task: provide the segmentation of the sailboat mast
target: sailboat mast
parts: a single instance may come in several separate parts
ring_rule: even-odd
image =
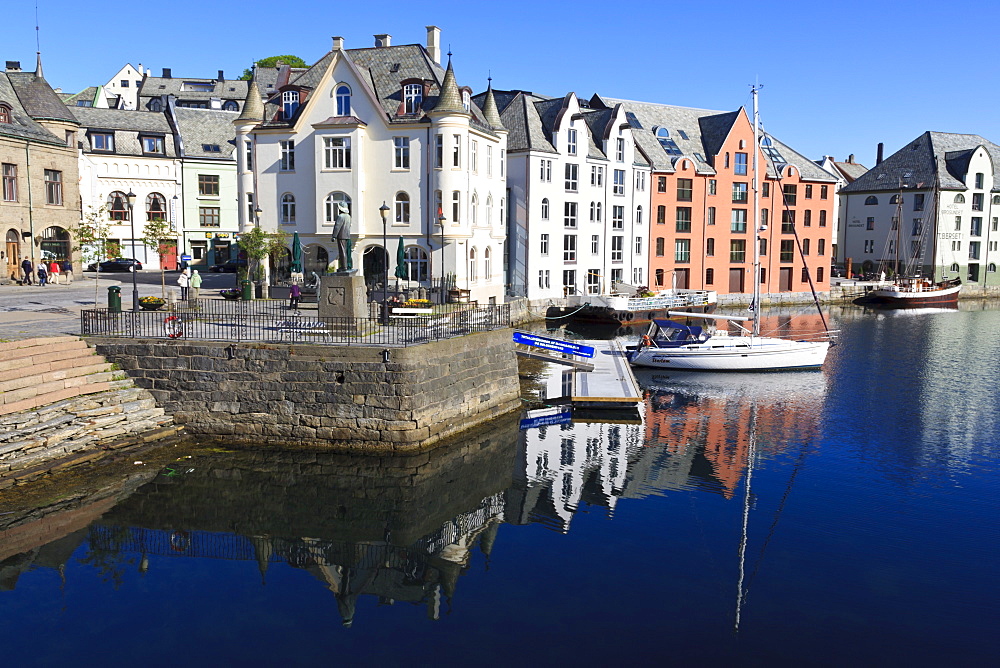
[[[752,88],[753,110],[753,154],[752,169],[753,213],[752,217],[753,231],[753,270],[751,279],[753,283],[753,300],[754,316],[752,330],[752,336],[760,336],[760,252],[759,235],[760,219],[758,166],[759,142],[758,86],[755,84]]]

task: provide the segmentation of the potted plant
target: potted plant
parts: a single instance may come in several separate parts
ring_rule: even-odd
[[[219,290],[219,294],[224,298],[228,300],[236,300],[240,298],[241,294],[241,290],[237,288],[228,288],[228,289]]]
[[[159,310],[166,302],[166,300],[159,297],[151,296],[147,296],[139,299],[139,304],[142,309],[147,310]]]

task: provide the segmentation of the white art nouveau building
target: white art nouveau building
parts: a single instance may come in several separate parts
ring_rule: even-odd
[[[352,217],[353,263],[371,287],[381,286],[386,270],[393,286],[398,246],[402,243],[409,286],[430,287],[445,282],[446,287],[468,290],[469,297],[482,303],[503,301],[505,278],[505,161],[506,135],[490,93],[481,108],[471,101],[471,89],[458,87],[452,66],[440,67],[439,30],[429,25],[426,45],[392,46],[390,35],[376,35],[375,47],[345,50],[342,38],[334,38],[333,49],[304,73],[281,68],[272,94],[262,105],[258,87],[252,84],[236,126],[241,230],[254,226],[300,234],[307,275],[336,265],[336,244],[331,239],[339,202],[347,203]]]

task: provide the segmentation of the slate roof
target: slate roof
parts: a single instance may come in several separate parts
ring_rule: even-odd
[[[82,126],[90,130],[106,130],[114,133],[115,147],[114,154],[123,155],[151,157],[178,157],[173,138],[172,129],[164,112],[157,112],[79,107],[75,107],[74,110]],[[139,138],[140,134],[164,135],[164,154],[153,156],[143,153]],[[90,138],[88,134],[81,138],[84,143],[84,152],[91,152]],[[235,117],[234,112],[229,112],[231,118]]]
[[[42,76],[37,76],[32,72],[7,72],[6,76],[14,89],[25,111],[33,118],[37,120],[53,120],[69,122],[76,124],[77,120],[72,112],[64,103]]]
[[[253,72],[253,81],[256,82],[262,96],[266,98],[271,96],[277,89],[276,84],[280,67],[262,67],[256,66]],[[306,72],[308,68],[290,68],[292,77],[295,78]]]
[[[236,101],[241,106],[246,97],[247,89],[249,82],[244,80],[223,80],[200,78],[186,78],[174,77],[168,78],[147,76],[143,80],[139,93],[139,106],[144,109],[150,100],[165,95],[174,95],[178,100],[187,101],[203,101],[207,103],[213,98],[217,98],[223,101],[230,100]],[[213,86],[212,90],[183,90],[184,82],[192,82],[200,84],[209,84]]]
[[[1000,166],[1000,147],[979,135],[936,132],[927,131],[878,164],[841,190],[845,193],[895,191],[901,187],[914,188],[932,188],[937,178],[942,189],[966,189],[965,179],[967,175],[968,160],[977,147],[982,146],[989,152],[994,165]],[[1000,170],[996,170],[991,191],[1000,191]]]
[[[0,101],[10,106],[12,124],[0,123],[0,136],[12,137],[53,144],[65,145],[65,140],[61,140],[33,119],[23,106],[8,77],[8,73],[0,72]]]
[[[77,106],[77,102],[81,100],[86,101],[95,102],[98,91],[98,87],[92,86],[74,94],[68,93],[57,93],[62,101],[68,106],[73,107]]]
[[[858,163],[850,162],[840,162],[834,161],[834,164],[837,169],[844,177],[849,184],[868,171],[868,168]]]
[[[235,148],[235,128],[233,123],[238,113],[218,110],[198,109],[175,107],[173,113],[182,144],[181,154],[186,157],[232,160]],[[214,145],[220,148],[219,152],[205,150],[204,145]]]

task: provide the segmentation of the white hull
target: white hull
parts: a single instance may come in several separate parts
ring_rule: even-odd
[[[829,341],[798,341],[768,337],[730,336],[711,338],[703,343],[692,344],[675,348],[642,347],[631,354],[630,361],[634,366],[709,371],[747,371],[786,370],[820,368],[824,362],[830,345]]]

